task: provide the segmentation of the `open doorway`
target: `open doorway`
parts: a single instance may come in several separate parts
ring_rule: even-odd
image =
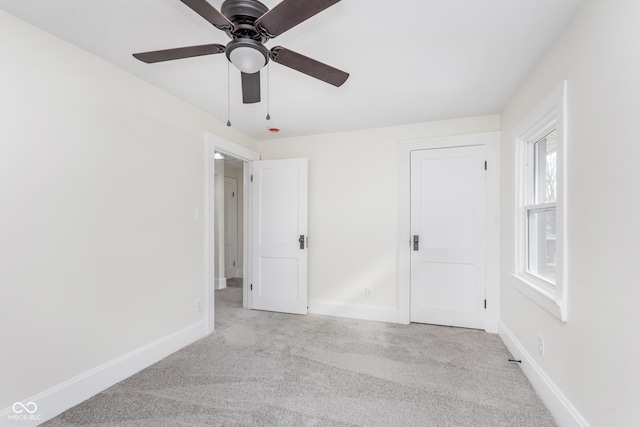
[[[217,283],[224,283],[228,286],[241,288],[243,280],[243,267],[244,261],[243,257],[244,213],[244,162],[227,155],[220,163],[220,167],[216,167],[216,188],[220,188],[219,180],[223,180],[222,203],[216,204],[216,247],[220,249],[216,253],[219,257],[223,257],[218,264],[217,274],[224,276],[220,280],[216,277],[216,289],[222,289]]]
[[[227,286],[226,272],[237,276],[241,274],[225,261],[225,251],[234,253],[233,248],[225,248],[225,165],[223,156],[238,162],[242,167],[242,174],[228,177],[232,195],[235,182],[239,194],[242,186],[242,237],[237,243],[243,249],[235,251],[238,255],[236,266],[242,261],[242,308],[301,314],[306,314],[308,307],[307,295],[308,191],[308,159],[287,159],[260,161],[257,153],[213,135],[207,133],[206,177],[205,194],[206,199],[205,250],[205,292],[207,333],[214,331],[215,289],[222,289]],[[239,175],[242,179],[242,185],[237,185]]]
[[[229,285],[230,280],[236,279],[242,282],[244,261],[243,257],[244,213],[244,162],[231,156],[217,152],[215,162],[214,185],[215,200],[214,205],[214,241],[215,287],[216,291],[224,288]]]
[[[206,133],[206,164],[205,249],[205,301],[207,333],[214,332],[214,290],[227,287],[227,274],[242,278],[243,308],[249,308],[251,304],[248,289],[250,277],[249,253],[250,245],[250,210],[248,184],[250,179],[250,162],[259,160],[259,154],[253,151],[212,134]],[[236,249],[225,249],[225,178],[235,179],[237,186],[235,196],[238,205],[236,217],[237,237]],[[236,256],[234,270],[229,269],[225,261],[225,251],[229,251]],[[226,159],[217,159],[213,156],[217,153],[222,154]]]

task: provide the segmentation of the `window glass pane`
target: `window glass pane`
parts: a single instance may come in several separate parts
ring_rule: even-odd
[[[557,130],[553,131],[541,139],[534,143],[534,204],[556,202],[557,186],[556,174],[557,166]]]
[[[556,208],[550,208],[548,209],[536,209],[528,211],[528,243],[527,266],[528,272],[540,277],[554,284],[556,280]]]

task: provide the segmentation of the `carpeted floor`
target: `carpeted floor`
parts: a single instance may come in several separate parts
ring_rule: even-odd
[[[508,362],[510,354],[497,336],[479,331],[417,324],[398,325],[312,315],[300,316],[241,309],[242,290],[237,281],[230,281],[228,288],[216,292],[216,332],[71,409],[45,424],[49,426],[389,426],[555,426],[553,419],[516,364]]]

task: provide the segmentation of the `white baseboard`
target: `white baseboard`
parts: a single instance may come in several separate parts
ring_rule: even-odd
[[[90,370],[29,398],[22,402],[29,409],[38,408],[32,415],[23,410],[20,414],[16,414],[11,407],[0,411],[0,426],[36,426],[58,415],[68,409],[80,403],[190,344],[206,336],[206,325],[204,319],[181,330],[164,337]]]
[[[540,367],[506,326],[502,321],[498,321],[498,334],[509,350],[515,359],[523,361],[520,365],[522,370],[533,386],[549,410],[555,418],[560,427],[589,427],[588,423],[562,392]]]
[[[232,267],[232,268],[225,270],[225,274],[226,280],[227,280],[235,278],[242,278],[243,276],[243,270],[242,268]]]
[[[308,311],[309,313],[357,319],[377,321],[391,323],[398,323],[398,312],[397,308],[392,308],[353,304],[332,301],[308,300]]]
[[[225,278],[216,278],[214,282],[214,289],[217,290],[225,289],[227,286],[227,282],[226,284],[227,279]]]

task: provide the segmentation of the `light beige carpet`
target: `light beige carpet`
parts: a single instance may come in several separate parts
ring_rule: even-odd
[[[230,281],[230,287],[216,292],[216,332],[73,408],[48,422],[47,426],[404,426],[555,426],[553,419],[516,364],[508,362],[510,354],[497,336],[478,331],[418,324],[398,325],[312,315],[300,316],[245,310],[241,308],[241,289],[236,282]]]

